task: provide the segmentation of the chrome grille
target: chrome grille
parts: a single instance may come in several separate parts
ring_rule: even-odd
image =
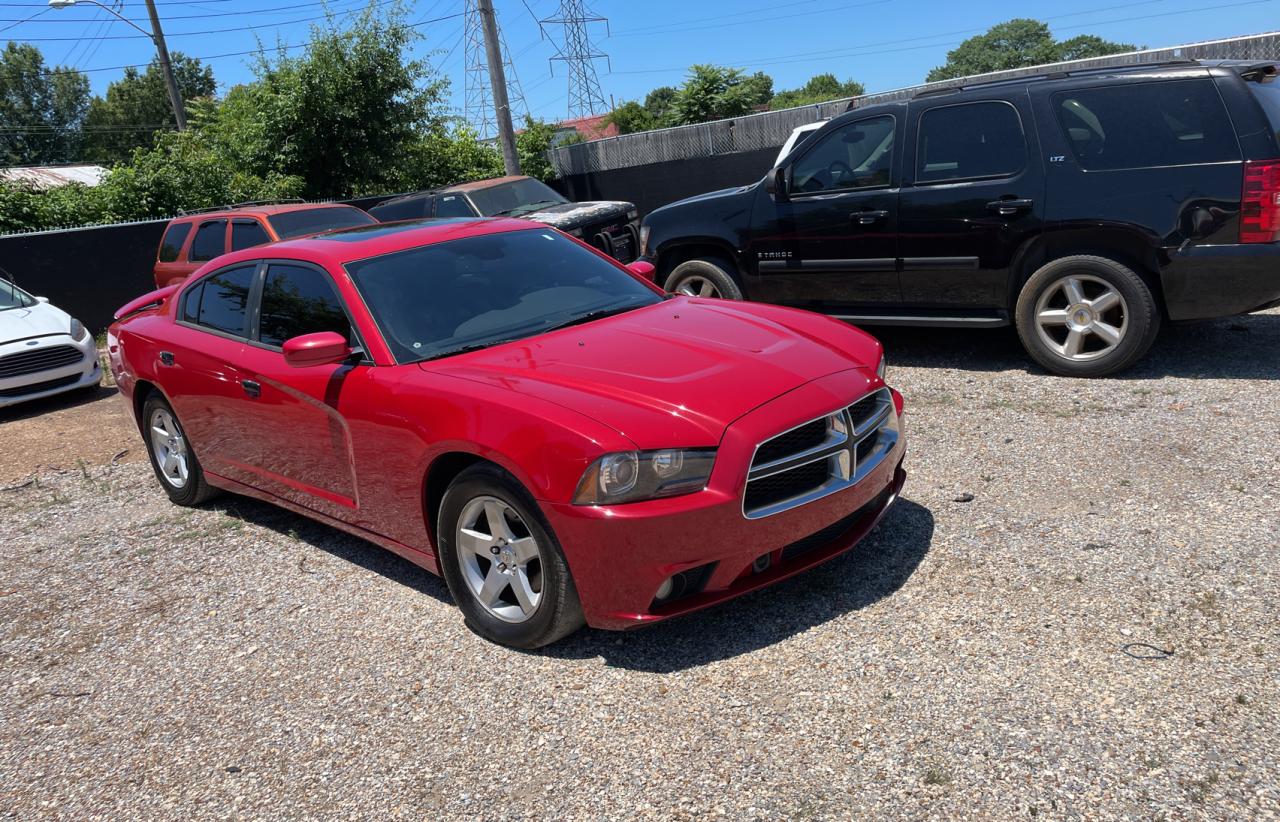
[[[749,520],[766,517],[816,500],[855,484],[881,463],[898,439],[897,419],[891,394],[887,388],[883,388],[846,407],[783,432],[757,446],[744,492],[743,513]]]
[[[79,363],[85,357],[79,348],[67,345],[35,349],[0,357],[0,379],[22,376],[63,367]]]

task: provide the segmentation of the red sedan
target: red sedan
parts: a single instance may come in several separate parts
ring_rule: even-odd
[[[581,627],[629,628],[695,610],[778,581],[850,549],[877,523],[903,486],[902,397],[884,383],[881,345],[870,336],[833,319],[781,307],[664,295],[644,275],[551,228],[513,219],[381,224],[236,252],[214,259],[181,284],[149,294],[120,310],[108,340],[112,371],[139,425],[161,486],[178,505],[198,505],[219,488],[267,500],[377,543],[444,577],[472,629],[493,641],[520,647],[543,646]]]

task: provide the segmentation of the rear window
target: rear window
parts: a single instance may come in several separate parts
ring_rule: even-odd
[[[1240,154],[1233,127],[1218,93],[1210,79],[1169,81],[1083,89],[1056,94],[1054,105],[1061,128],[1079,164],[1087,170],[1111,170],[1190,165],[1240,160]]]
[[[1250,88],[1266,113],[1272,129],[1276,134],[1278,143],[1280,140],[1280,81],[1273,80],[1267,83],[1248,83]]]
[[[421,218],[426,216],[426,204],[430,202],[428,197],[416,197],[392,201],[376,206],[369,211],[378,220],[386,222]]]
[[[251,221],[244,221],[233,221],[232,226],[231,250],[234,251],[270,243],[270,238],[263,226],[255,220]]]
[[[202,262],[211,260],[225,252],[225,236],[226,220],[216,220],[201,224],[192,243],[189,255],[190,262]]]
[[[174,223],[169,226],[163,238],[159,252],[158,258],[160,262],[175,262],[178,258],[182,248],[192,229],[192,225],[189,221],[181,223]]]
[[[198,324],[209,328],[238,336],[245,336],[246,308],[254,275],[257,269],[257,262],[249,265],[221,272],[203,280],[199,290],[199,308],[195,319]],[[187,304],[187,316],[190,316],[191,300],[189,296]],[[194,296],[197,292],[193,290],[190,295]]]
[[[1020,172],[1026,163],[1026,145],[1020,118],[1016,109],[1008,103],[993,101],[944,106],[926,111],[921,118],[919,128],[916,182],[939,182],[1007,176]]]
[[[355,227],[373,224],[378,222],[367,213],[354,207],[342,206],[291,211],[273,215],[267,218],[281,240],[298,237],[335,229]]]
[[[475,213],[463,196],[459,195],[441,195],[436,201],[434,216],[440,218],[463,217],[475,217]]]

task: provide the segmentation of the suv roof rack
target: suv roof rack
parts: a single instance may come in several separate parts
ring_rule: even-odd
[[[240,202],[229,205],[220,205],[197,209],[180,209],[177,214],[184,216],[194,215],[247,207],[286,204],[302,204],[307,202],[302,198],[280,198],[255,201]]]
[[[912,99],[923,98],[958,92],[971,89],[1059,79],[1068,77],[1131,71],[1179,66],[1200,65],[1200,61],[1187,58],[1176,58],[1157,62],[1092,67],[1070,70],[1047,70],[1043,72],[1014,77],[1000,78],[970,82],[961,81],[955,84],[921,91],[915,94]]]

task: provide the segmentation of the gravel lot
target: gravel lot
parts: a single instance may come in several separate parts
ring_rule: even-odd
[[[701,615],[628,635],[586,631],[538,654],[492,647],[466,631],[441,581],[373,546],[263,504],[229,497],[196,512],[170,506],[142,461],[110,463],[119,439],[141,452],[113,398],[67,407],[49,419],[80,419],[83,456],[29,454],[26,472],[5,465],[16,487],[0,495],[0,816],[17,819],[296,817],[687,818],[721,813],[739,818],[1280,818],[1280,667],[1276,604],[1280,597],[1280,312],[1168,331],[1146,363],[1121,379],[1091,382],[1049,377],[1029,367],[1010,332],[885,332],[893,381],[907,394],[911,474],[904,499],[860,550],[802,578]],[[0,415],[6,451],[23,448],[35,416]]]

